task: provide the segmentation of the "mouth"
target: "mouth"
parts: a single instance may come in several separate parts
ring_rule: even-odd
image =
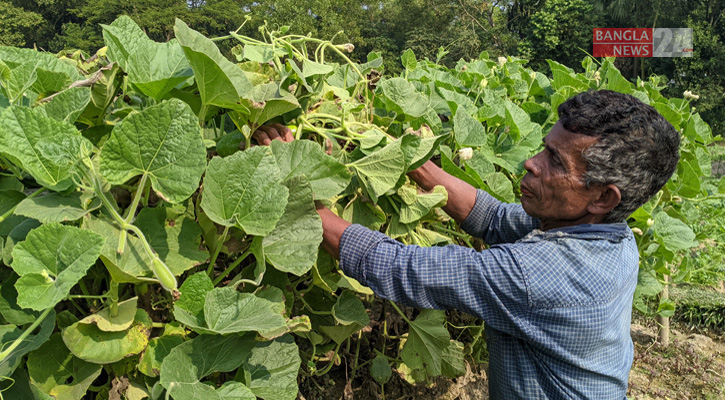
[[[520,190],[523,198],[524,197],[534,197],[534,193],[524,181],[522,179],[522,181],[520,185]]]

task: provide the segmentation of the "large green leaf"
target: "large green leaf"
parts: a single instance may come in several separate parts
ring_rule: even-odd
[[[138,296],[118,303],[115,315],[112,315],[110,306],[94,314],[88,316],[79,321],[82,324],[95,324],[99,330],[106,332],[115,332],[124,331],[131,327],[135,319],[138,300]]]
[[[252,347],[237,374],[237,378],[247,386],[256,396],[266,400],[293,400],[297,398],[298,389],[297,378],[301,362],[297,345],[291,335],[285,335],[272,341],[264,342],[252,342]]]
[[[289,198],[283,215],[272,232],[263,239],[264,253],[268,262],[280,271],[287,272],[300,276],[310,270],[316,260],[319,246],[322,241],[322,222],[315,209],[312,189],[304,175],[287,180],[283,183],[289,190]]]
[[[63,91],[52,97],[50,101],[38,107],[38,110],[45,112],[45,115],[56,120],[70,123],[74,123],[84,110],[91,100],[90,89],[86,87],[71,87]]]
[[[199,321],[204,321],[204,305],[207,293],[214,289],[214,285],[208,275],[204,272],[199,272],[188,277],[183,283],[180,288],[181,294],[179,300],[174,303],[175,309],[182,309],[195,319]]]
[[[406,170],[406,160],[405,155],[398,140],[377,151],[361,159],[356,161],[350,165],[355,171],[361,184],[373,202],[377,203],[379,197],[395,187],[401,177]]]
[[[678,219],[671,217],[664,212],[660,212],[655,216],[653,228],[655,236],[662,245],[667,249],[674,252],[688,249],[697,245],[695,238],[695,234],[690,227]]]
[[[279,87],[277,83],[268,83],[255,86],[250,97],[250,101],[245,102],[249,107],[250,114],[249,121],[257,127],[274,118],[301,107],[295,96]]]
[[[88,154],[93,145],[71,124],[55,120],[46,116],[40,111],[23,107],[9,107],[0,116],[0,153],[27,171],[40,184],[54,190],[64,190],[70,186],[70,171],[73,163],[80,158]]]
[[[27,367],[33,385],[47,394],[58,400],[81,400],[87,393],[88,389],[92,383],[101,373],[102,366],[84,361],[74,356],[64,344],[60,333],[53,334],[49,341],[28,356]]]
[[[18,204],[15,213],[36,219],[43,223],[74,221],[79,219],[90,212],[100,207],[101,203],[100,199],[96,198],[91,201],[84,196],[81,192],[74,192],[67,196],[56,193],[51,193],[47,195],[33,198],[27,198]]]
[[[408,338],[401,352],[401,357],[405,363],[413,370],[418,370],[431,376],[436,376],[442,374],[442,354],[449,345],[450,337],[444,325],[445,321],[445,313],[438,310],[423,310],[416,319],[410,323],[410,330],[408,334]]]
[[[316,199],[328,199],[340,193],[349,184],[351,175],[345,166],[323,152],[320,146],[310,141],[295,141],[288,143],[276,140],[272,142],[270,147],[279,167],[281,179],[285,180],[295,177],[304,175],[309,182]]]
[[[403,78],[392,78],[384,80],[379,84],[386,99],[392,103],[393,108],[396,108],[403,113],[414,118],[417,118],[425,115],[429,107],[429,102],[427,97],[420,93],[416,92],[414,85]]]
[[[170,354],[162,361],[160,375],[160,383],[175,400],[256,400],[255,396],[248,387],[238,382],[228,382],[218,389],[211,385],[200,381],[205,377],[216,372],[231,372],[238,368],[250,354],[253,338],[235,335],[226,336],[212,335],[200,335],[193,339],[179,345],[172,349]]]
[[[461,146],[483,146],[486,142],[486,133],[482,124],[476,119],[466,112],[463,111],[456,114],[453,119],[454,129],[456,142]]]
[[[106,332],[99,329],[97,325],[77,322],[62,330],[63,341],[68,348],[76,357],[89,362],[99,364],[108,364],[121,360],[126,357],[140,353],[147,347],[150,330],[150,319],[144,310],[137,309],[133,325],[128,330],[113,332]]]
[[[127,235],[126,240],[126,245],[123,253],[119,254],[117,250],[121,231],[114,223],[104,218],[91,217],[84,219],[83,227],[102,236],[105,240],[102,248],[100,257],[113,279],[120,283],[128,282],[133,283],[139,282],[145,278],[149,278],[153,277],[153,273],[150,268],[151,263],[151,259],[141,243],[140,239],[133,235]]]
[[[364,305],[352,291],[343,291],[332,308],[332,314],[337,322],[343,325],[355,325],[359,328],[366,326],[370,323],[370,320]]]
[[[521,138],[525,137],[534,130],[534,123],[532,123],[528,114],[520,107],[511,101],[507,100],[505,103],[505,123],[508,127],[509,131],[508,132],[514,142],[518,142]]]
[[[185,271],[204,262],[208,259],[208,252],[200,249],[201,236],[202,230],[195,221],[182,215],[178,217],[174,216],[170,210],[164,207],[148,208],[141,209],[136,219],[135,223],[141,230],[152,248],[166,264],[174,275],[180,275]]]
[[[165,43],[158,43],[148,40],[143,48],[131,54],[128,60],[128,79],[146,95],[158,100],[180,84],[187,80],[193,73],[181,47],[175,39]]]
[[[47,224],[31,231],[25,240],[13,248],[13,258],[12,267],[20,277],[15,286],[19,293],[18,303],[21,307],[39,310],[43,310],[54,306],[68,295],[71,289],[86,273],[100,255],[104,240],[101,236],[90,231],[71,226],[66,226],[58,224]]]
[[[213,42],[198,32],[190,28],[182,21],[177,19],[175,24],[174,31],[179,42],[193,71],[201,99],[203,104],[235,109],[244,109],[240,101],[251,94],[253,87],[242,70],[223,56],[219,50]]]
[[[288,189],[280,183],[279,172],[275,159],[268,147],[261,146],[238,152],[226,158],[216,157],[209,162],[203,185],[204,189],[201,206],[211,220],[224,226],[236,226],[252,235],[265,235],[271,232],[282,215],[287,201]]]
[[[211,290],[206,295],[204,304],[203,315],[194,315],[190,312],[176,305],[174,313],[178,321],[202,333],[211,333],[224,334],[255,331],[267,331],[286,327],[286,321],[279,312],[280,304],[257,296],[255,294],[238,292],[234,287],[225,287]]]
[[[37,333],[33,332],[24,338],[21,343],[10,352],[4,359],[0,360],[0,376],[4,377],[8,377],[12,375],[14,370],[21,364],[25,355],[30,352],[37,349],[49,339],[55,326],[55,311],[50,310],[37,329]],[[9,347],[14,341],[24,334],[24,330],[20,329],[13,325],[0,325],[0,348],[5,349]]]
[[[139,113],[129,115],[113,129],[111,136],[103,147],[100,156],[100,171],[111,184],[121,184],[138,175],[145,175],[150,178],[152,187],[160,197],[172,203],[177,203],[186,199],[198,189],[200,179],[206,164],[206,152],[197,120],[187,104],[177,99],[173,99],[150,107]]]
[[[129,59],[132,54],[145,49],[148,41],[150,41],[142,29],[128,16],[122,15],[109,25],[101,25],[103,29],[103,37],[105,42],[108,47],[107,56],[111,61],[118,63],[125,72],[129,72]]]

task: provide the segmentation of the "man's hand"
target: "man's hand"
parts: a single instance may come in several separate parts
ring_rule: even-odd
[[[291,130],[287,127],[279,123],[275,123],[270,125],[262,125],[253,133],[253,137],[259,145],[263,145],[267,146],[271,144],[272,140],[280,140],[284,142],[291,142],[295,139]]]

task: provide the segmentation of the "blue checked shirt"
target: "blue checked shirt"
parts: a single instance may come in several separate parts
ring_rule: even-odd
[[[527,215],[520,205],[502,203],[479,190],[474,208],[462,225],[463,229],[475,237],[483,238],[492,247],[482,251],[454,245],[426,248],[405,245],[359,225],[352,225],[344,231],[340,244],[341,267],[345,273],[369,287],[380,297],[417,307],[439,309],[459,309],[484,320],[490,357],[489,372],[490,399],[508,400],[515,399],[625,399],[628,377],[633,357],[633,346],[629,335],[633,293],[637,282],[638,252],[632,232],[625,223],[570,226],[546,231],[537,230],[539,221]]]

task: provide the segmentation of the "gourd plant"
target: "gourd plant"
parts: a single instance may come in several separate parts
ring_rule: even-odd
[[[557,120],[556,107],[570,96],[589,89],[609,89],[629,93],[656,107],[683,135],[682,157],[675,178],[631,219],[643,257],[635,307],[649,312],[670,313],[673,305],[665,299],[652,311],[639,298],[660,292],[665,275],[687,280],[686,250],[696,243],[684,212],[690,199],[702,199],[714,193],[699,180],[708,173],[710,130],[684,99],[663,99],[658,77],[634,85],[623,78],[611,60],[584,59],[582,73],[551,61],[551,77],[524,67],[526,62],[512,57],[491,60],[485,51],[477,60],[460,60],[453,69],[433,61],[417,59],[411,50],[401,56],[405,69],[400,76],[384,76],[380,54],[370,52],[364,64],[349,59],[353,46],[261,27],[262,41],[237,34],[209,39],[177,19],[174,40],[155,43],[127,16],[102,27],[106,46],[89,59],[78,53],[55,56],[27,49],[0,47],[0,194],[0,246],[2,253],[0,374],[6,382],[2,397],[26,399],[107,397],[123,392],[126,398],[223,399],[295,399],[300,381],[325,375],[346,358],[351,380],[367,366],[373,379],[384,386],[395,368],[410,383],[439,375],[454,377],[465,373],[465,361],[476,362],[484,357],[481,322],[448,321],[443,311],[426,310],[415,314],[393,303],[387,304],[338,269],[335,260],[319,249],[323,231],[313,201],[322,201],[345,219],[382,232],[405,243],[429,246],[455,243],[480,248],[485,245],[462,232],[440,208],[448,199],[442,186],[425,194],[405,176],[433,156],[444,170],[504,201],[517,201],[523,161],[539,150],[542,138]],[[298,141],[253,147],[252,131],[270,121],[291,125]],[[222,40],[237,41],[229,60],[214,44]],[[362,329],[372,324],[379,341]],[[391,336],[389,326],[405,333]]]

